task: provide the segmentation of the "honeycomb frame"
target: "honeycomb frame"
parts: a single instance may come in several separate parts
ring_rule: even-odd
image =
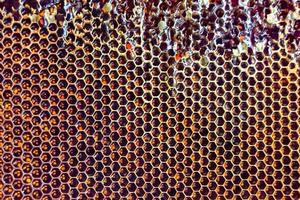
[[[300,0],[184,0],[101,0],[40,0],[5,0],[0,2],[0,199],[152,199],[300,199],[300,159],[299,155],[300,73]]]

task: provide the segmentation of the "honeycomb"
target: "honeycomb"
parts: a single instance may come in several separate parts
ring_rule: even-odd
[[[162,199],[300,199],[299,157],[300,73],[300,1],[292,0],[127,0],[55,0],[1,0],[0,5],[0,199]]]

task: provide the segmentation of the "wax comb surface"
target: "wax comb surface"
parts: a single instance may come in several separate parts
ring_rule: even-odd
[[[300,72],[299,68],[300,42],[300,2],[296,0],[101,0],[21,0],[0,0],[0,199],[84,199],[241,199],[300,199],[299,172],[299,156]]]

